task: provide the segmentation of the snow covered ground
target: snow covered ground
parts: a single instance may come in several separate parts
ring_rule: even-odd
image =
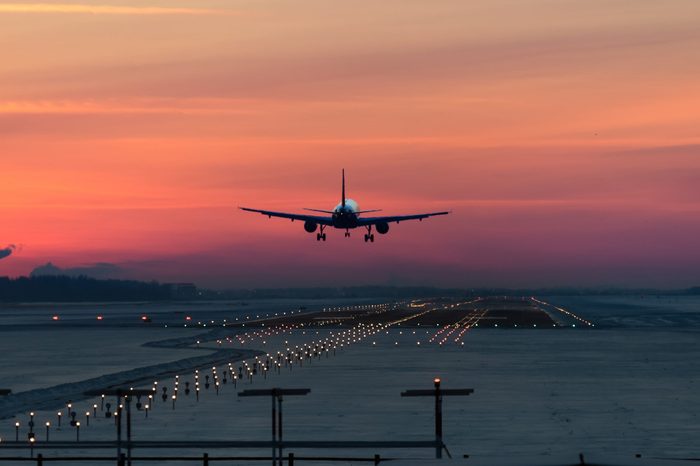
[[[222,385],[218,397],[212,388],[201,390],[200,401],[180,393],[173,411],[171,400],[158,401],[146,420],[144,412],[134,413],[134,440],[266,440],[270,438],[270,400],[235,396],[241,388],[280,387],[311,388],[310,395],[285,399],[285,440],[431,440],[433,431],[433,399],[401,398],[400,391],[413,388],[431,388],[433,377],[441,377],[444,388],[475,388],[473,396],[444,398],[444,439],[453,456],[468,464],[534,464],[577,463],[579,451],[588,457],[634,459],[634,455],[670,457],[699,456],[697,440],[700,436],[700,344],[699,325],[648,326],[637,323],[663,318],[663,303],[645,308],[636,298],[588,299],[578,298],[545,298],[596,322],[596,328],[556,329],[473,329],[467,333],[464,346],[439,346],[426,343],[433,330],[394,327],[320,359],[266,378],[257,375],[252,384]],[[7,377],[6,370],[18,370],[26,377],[35,377],[29,367],[43,349],[47,360],[64,359],[61,381],[82,380],[96,374],[107,336],[90,335],[94,329],[68,328],[57,342],[43,336],[31,340],[37,353],[25,353],[21,347],[29,342],[26,333],[2,332],[6,356],[3,360],[4,383],[12,388],[20,383],[19,377]],[[165,349],[161,360],[143,354],[157,349],[138,346],[145,340],[137,327],[119,330],[121,368],[203,354],[204,350]],[[254,348],[275,354],[278,350],[324,338],[338,329],[296,330],[291,334],[271,336],[228,345],[232,348]],[[87,428],[84,417],[96,400],[75,403],[82,422],[81,440],[115,439],[115,424],[98,413]],[[375,453],[393,457],[425,459],[411,464],[425,464],[432,455],[431,450],[397,451],[374,449],[366,451],[300,451],[296,453],[370,456]],[[51,440],[74,440],[76,430],[65,425],[56,430],[56,410],[35,412],[38,425],[51,421]],[[698,315],[700,299],[667,307],[671,321],[693,322]],[[20,438],[26,438],[28,414],[0,421],[0,438],[14,440],[16,422],[21,422]],[[78,357],[64,358],[61,341],[71,342],[79,338],[91,339],[84,354],[91,364]],[[177,337],[203,331],[192,329],[153,329],[152,339]],[[192,372],[180,374],[180,387],[194,381]],[[158,381],[173,393],[173,377]],[[235,454],[270,454],[266,451],[239,451]],[[201,367],[200,380],[212,368]],[[39,441],[45,436],[43,427],[37,429]],[[624,326],[631,314],[636,325]],[[219,348],[214,341],[201,346]]]
[[[542,298],[546,301],[553,302],[565,307],[577,310],[595,321],[597,326],[629,328],[633,327],[676,328],[700,328],[700,296],[691,296],[639,295],[637,296],[578,296],[566,297],[560,296]]]
[[[188,329],[170,329],[161,327],[120,329],[108,328],[79,329],[64,326],[59,328],[3,327],[0,331],[5,357],[0,358],[0,387],[10,388],[15,392],[46,387],[101,375],[193,356],[199,356],[201,352],[194,349],[174,351],[170,349],[142,347],[144,343],[155,340],[192,335],[195,331]]]

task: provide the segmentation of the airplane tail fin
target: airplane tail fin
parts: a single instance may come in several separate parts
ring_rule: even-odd
[[[341,204],[344,208],[346,204],[345,179],[344,168],[343,170],[342,168],[342,191]]]

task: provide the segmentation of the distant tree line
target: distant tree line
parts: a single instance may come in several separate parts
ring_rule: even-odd
[[[35,276],[15,278],[0,277],[0,302],[53,302],[116,301],[155,301],[176,299],[177,291],[170,284],[161,284],[157,282],[147,282],[124,280],[100,280],[82,276],[75,277],[63,276]]]
[[[491,288],[444,288],[421,286],[357,286],[353,287],[340,287],[257,289],[236,289],[221,291],[204,291],[208,299],[325,299],[382,298],[405,299],[418,298],[492,296],[565,296],[610,295],[646,296],[659,295],[695,295],[700,294],[700,287],[672,290],[607,288],[547,288],[525,289]]]
[[[675,290],[600,288],[549,288],[527,289],[485,288],[443,288],[419,286],[373,286],[263,289],[200,290],[190,283],[163,284],[155,281],[148,282],[129,280],[102,280],[83,276],[44,275],[16,278],[0,277],[0,302],[69,302],[194,300],[199,299],[214,300],[295,299],[340,299],[379,298],[398,299],[483,296],[487,295],[518,296],[634,295],[643,296],[666,295],[700,295],[700,287]]]

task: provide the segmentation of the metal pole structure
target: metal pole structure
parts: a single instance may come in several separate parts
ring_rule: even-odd
[[[272,406],[272,454],[273,466],[277,464],[277,453],[279,450],[279,464],[282,465],[283,461],[282,454],[283,448],[281,447],[282,435],[282,395],[306,395],[310,393],[310,389],[295,389],[273,388],[271,389],[252,389],[239,392],[238,396],[248,397],[249,396],[271,396]]]
[[[436,458],[442,458],[442,449],[444,448],[450,456],[443,442],[442,421],[442,396],[465,396],[470,395],[475,391],[472,389],[441,389],[440,385],[441,381],[439,378],[434,378],[434,390],[408,390],[401,393],[401,397],[414,397],[433,396],[435,400],[435,440]]]
[[[272,452],[272,465],[275,466],[276,464],[276,452],[277,450],[274,444],[276,441],[277,434],[276,423],[276,402],[275,398],[276,393],[274,388],[271,393],[272,407],[272,439],[273,443]]]
[[[116,412],[117,419],[115,419],[117,428],[117,457],[120,465],[123,465],[127,460],[126,455],[122,456],[122,424],[123,410],[121,406],[122,398],[127,405],[126,409],[127,421],[127,439],[128,443],[127,448],[129,455],[128,460],[131,465],[131,398],[134,396],[152,396],[154,390],[142,389],[134,389],[127,387],[123,388],[112,388],[97,390],[84,391],[84,395],[89,397],[98,396],[104,401],[104,396],[116,396],[117,403]]]
[[[118,416],[117,423],[117,456],[121,458],[122,452],[122,444],[121,446],[122,438],[122,409],[120,405],[121,397],[119,393],[116,398],[117,402],[117,418]]]
[[[434,379],[435,393],[435,426],[436,448],[436,458],[441,459],[442,457],[442,397],[440,391],[440,381],[439,377]]]
[[[126,426],[127,444],[128,442],[127,449],[127,462],[128,466],[131,466],[132,449],[131,444],[131,396],[125,396],[126,408]]]
[[[283,420],[282,413],[282,396],[281,394],[277,396],[278,408],[278,441],[280,442],[279,449],[279,465],[282,466],[283,450],[282,443],[283,437],[282,418]]]

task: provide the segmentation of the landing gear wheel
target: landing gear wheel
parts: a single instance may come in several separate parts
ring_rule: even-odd
[[[364,235],[365,242],[374,242],[374,235],[372,232],[372,226],[370,225],[366,227],[367,229],[367,234]]]
[[[317,233],[317,241],[320,241],[322,237],[322,234],[321,233]]]
[[[346,231],[345,233],[345,237],[350,237],[350,232]]]
[[[326,239],[326,235],[324,232],[321,236],[322,241],[324,241],[325,243]]]

